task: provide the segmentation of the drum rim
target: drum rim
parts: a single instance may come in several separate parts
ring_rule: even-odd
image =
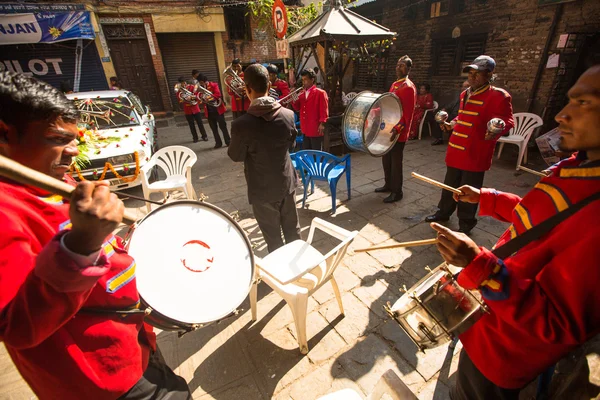
[[[251,271],[251,277],[246,296],[239,305],[241,305],[250,293],[253,283],[256,270],[255,263],[255,259],[251,244],[247,234],[239,224],[224,210],[210,203],[199,201],[186,199],[184,200],[176,200],[160,206],[153,210],[138,221],[132,227],[131,235],[128,237],[126,249],[129,254],[129,246],[135,230],[141,223],[159,210],[171,206],[184,204],[199,205],[206,206],[224,216],[235,226],[242,235],[250,253]],[[152,312],[161,317],[167,320],[174,325],[182,326],[182,330],[195,325],[206,325],[223,319],[235,312],[235,308],[219,318],[213,321],[197,322],[192,323],[176,320],[162,313],[145,300],[136,285],[138,295],[148,307],[152,308]]]
[[[389,147],[385,152],[377,154],[372,153],[369,149],[365,144],[366,139],[365,137],[364,122],[361,132],[363,147],[370,156],[377,157],[382,157],[386,154],[391,151],[395,144]],[[357,99],[363,94],[378,94],[367,89],[358,93],[351,101],[346,108],[347,111]],[[383,93],[378,95],[377,100],[382,97],[390,96],[396,97],[399,102],[399,98],[393,93],[389,92]],[[347,113],[345,111],[342,123],[343,128],[346,124]],[[342,138],[345,143],[347,147],[352,148],[348,143],[344,134],[342,134]],[[375,102],[373,102],[369,107],[366,114],[367,116],[373,108]],[[397,133],[394,141],[398,142],[397,141]]]

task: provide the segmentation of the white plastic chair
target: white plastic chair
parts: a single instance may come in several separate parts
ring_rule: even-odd
[[[501,158],[500,157],[505,143],[514,144],[519,147],[519,156],[518,154],[516,169],[518,170],[523,160],[526,165],[527,161],[527,145],[530,138],[535,129],[543,125],[543,119],[537,115],[530,113],[517,113],[513,116],[515,123],[515,125],[506,137],[501,137],[498,141],[500,145],[498,152],[497,159]]]
[[[191,182],[191,169],[197,160],[197,154],[185,146],[170,146],[158,150],[144,166],[140,170],[140,174],[143,191],[145,198],[150,198],[150,194],[156,192],[161,192],[166,200],[168,193],[174,191],[182,191],[188,199],[197,199],[196,194]],[[156,166],[160,167],[166,174],[166,179],[149,183],[148,178],[151,169]],[[151,207],[150,203],[146,202],[147,211],[151,212]]]
[[[382,400],[385,395],[385,399],[400,400],[417,400],[417,398],[414,394],[398,376],[394,371],[390,369],[384,373],[375,386],[372,391],[366,399],[369,400]],[[363,400],[363,396],[352,389],[347,388],[320,397],[316,400]]]
[[[428,112],[433,112],[437,110],[439,106],[437,101],[433,101],[433,108],[425,110],[423,117],[421,120],[419,128],[419,132],[418,139],[421,140],[422,134],[422,130],[427,117]],[[429,127],[429,132],[430,136],[432,136],[431,127],[430,125]]]
[[[350,92],[346,94],[345,95],[342,91],[342,99],[343,105],[347,105],[359,94],[355,92]]]
[[[306,320],[308,297],[330,280],[342,315],[344,311],[338,286],[334,278],[333,273],[344,256],[348,247],[358,233],[358,231],[351,232],[319,218],[313,218],[307,241],[297,240],[287,244],[262,259],[256,259],[256,267],[257,279],[255,279],[250,292],[250,298],[252,317],[253,322],[257,319],[257,285],[260,279],[267,284],[284,299],[291,308],[296,328],[299,347],[302,354],[308,353],[308,347],[306,333]],[[311,246],[316,227],[317,228],[341,241],[336,247],[324,255]]]

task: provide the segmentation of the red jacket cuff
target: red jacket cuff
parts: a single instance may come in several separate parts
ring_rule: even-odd
[[[480,190],[479,213],[480,216],[490,216],[495,214],[496,202],[498,196],[498,192],[495,189],[483,188]]]
[[[42,250],[37,257],[35,269],[35,273],[39,278],[47,283],[58,292],[81,292],[89,290],[95,285],[99,278],[108,272],[110,268],[110,264],[104,250],[94,265],[92,265],[82,268],[79,267],[74,259],[69,256],[60,246],[60,240],[66,231],[63,231],[54,237]]]
[[[493,272],[498,262],[498,258],[487,249],[483,247],[480,247],[480,252],[459,274],[457,280],[458,284],[464,288],[469,290],[478,289],[484,281],[488,279]]]

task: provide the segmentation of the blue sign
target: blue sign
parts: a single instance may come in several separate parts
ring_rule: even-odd
[[[13,10],[13,13],[5,14],[0,14],[0,45],[11,44],[36,43],[54,43],[67,40],[80,39],[94,39],[95,35],[91,21],[89,11],[75,11],[67,12],[45,11],[15,14]],[[0,12],[8,12],[1,9]]]

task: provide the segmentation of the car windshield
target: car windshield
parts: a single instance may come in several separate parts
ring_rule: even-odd
[[[127,97],[121,96],[116,97],[103,97],[84,99],[74,99],[73,101],[80,114],[80,122],[93,127],[99,130],[138,125],[140,124],[138,117],[133,105]]]

